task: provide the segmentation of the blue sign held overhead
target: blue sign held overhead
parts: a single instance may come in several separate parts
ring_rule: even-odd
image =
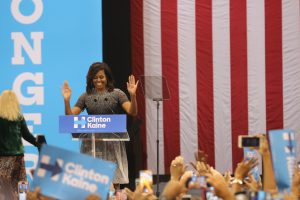
[[[270,147],[272,155],[272,159],[275,177],[278,188],[280,191],[289,190],[291,189],[293,175],[296,162],[296,147],[295,134],[293,130],[285,129],[280,129],[276,130],[270,130],[268,133],[270,143]]]
[[[41,170],[42,169],[46,169],[44,170],[52,172],[52,176],[51,174],[52,177],[56,175],[57,174],[61,173],[62,171],[62,170],[57,161],[56,161],[54,165],[42,163],[40,165]]]
[[[126,127],[126,115],[124,114],[115,114],[111,115],[67,115],[59,116],[59,132],[62,133],[125,133],[127,132]]]
[[[116,166],[114,163],[106,161],[86,155],[78,153],[47,145],[42,147],[42,148],[38,163],[38,165],[34,175],[32,186],[33,190],[37,187],[41,187],[41,194],[58,199],[68,200],[79,199],[85,199],[88,195],[93,194],[100,196],[104,200],[107,195],[112,182]]]

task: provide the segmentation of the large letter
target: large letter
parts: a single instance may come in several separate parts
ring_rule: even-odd
[[[26,162],[31,162],[34,164],[31,166],[27,166],[26,164],[26,172],[27,176],[29,176],[32,182],[33,177],[30,171],[30,170],[35,169],[36,169],[36,168],[38,161],[38,155],[34,154],[25,153],[24,156]]]
[[[41,16],[43,12],[43,5],[42,0],[32,0],[35,6],[34,12],[30,15],[29,16],[25,16],[22,14],[21,13],[19,7],[22,0],[12,0],[11,7],[11,12],[13,16],[19,23],[26,24],[31,24],[37,21]]]
[[[23,115],[26,121],[33,121],[33,124],[36,125],[41,125],[42,118],[42,114],[40,113],[23,113]],[[40,134],[38,133],[34,133],[33,126],[34,125],[31,125],[27,124],[27,126],[30,132],[34,134]],[[29,144],[25,139],[27,145],[27,143]],[[24,142],[23,143],[24,145]]]
[[[16,78],[13,84],[13,90],[15,91],[18,98],[20,102],[20,104],[25,105],[31,105],[35,103],[38,105],[43,105],[44,103],[44,90],[42,86],[38,86],[30,87],[27,88],[27,93],[29,94],[33,94],[33,96],[31,97],[27,97],[23,96],[21,89],[22,88],[22,84],[26,81],[32,81],[36,84],[43,84],[43,73],[39,73],[33,74],[34,73],[25,72],[16,77]]]
[[[41,64],[41,41],[44,37],[44,33],[42,32],[32,32],[31,34],[31,38],[33,41],[33,47],[32,49],[30,45],[22,32],[12,32],[11,34],[11,38],[14,42],[14,56],[12,59],[12,64],[25,64],[24,58],[22,55],[22,47],[23,47],[26,53],[27,53],[33,64]]]

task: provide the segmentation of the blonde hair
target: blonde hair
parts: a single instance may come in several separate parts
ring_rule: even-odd
[[[0,98],[0,117],[11,121],[16,121],[20,119],[22,115],[20,105],[16,95],[12,90],[4,90],[1,95]]]

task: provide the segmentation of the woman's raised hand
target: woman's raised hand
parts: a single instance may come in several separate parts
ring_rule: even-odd
[[[66,81],[64,81],[64,83],[62,87],[61,86],[61,91],[64,98],[64,100],[68,101],[70,100],[72,91],[70,87],[69,86],[68,82]]]
[[[136,78],[132,75],[131,74],[128,78],[127,87],[128,93],[129,91],[130,96],[135,96],[136,94],[136,92],[138,84],[139,81],[136,82],[135,79]]]

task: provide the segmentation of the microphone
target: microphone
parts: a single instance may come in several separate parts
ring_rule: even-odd
[[[122,137],[118,134],[120,133],[111,132],[110,134],[116,137],[115,138],[115,140],[114,138],[115,137],[110,137],[106,139],[102,140],[105,141],[115,141],[116,138],[116,140],[119,142],[123,141],[122,140]],[[104,100],[106,103],[106,107],[110,110],[112,114],[116,114],[113,110],[109,101],[109,98],[108,97],[105,97]],[[114,103],[118,103],[117,102],[113,97],[110,97],[110,99],[112,99]]]
[[[107,97],[105,97],[104,100],[106,103],[107,105],[108,103],[108,106],[109,110],[113,113],[111,114],[115,114],[115,113],[111,107],[110,103],[109,102]]]
[[[97,102],[97,99],[94,99],[94,102]]]

